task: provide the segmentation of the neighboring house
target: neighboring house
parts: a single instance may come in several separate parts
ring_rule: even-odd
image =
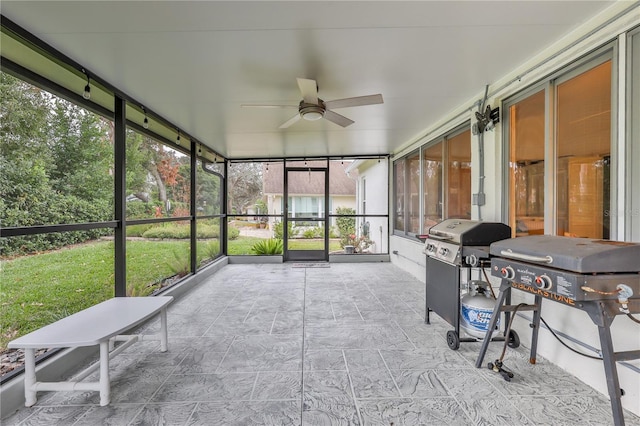
[[[308,179],[296,179],[288,181],[289,211],[289,217],[325,217],[323,197],[324,191],[323,173],[310,173]],[[346,170],[351,162],[332,162],[329,171],[329,214],[334,214],[339,206],[356,209],[356,187],[357,171],[352,171],[349,176]],[[284,176],[283,163],[267,163],[263,164],[263,193],[266,198],[269,215],[278,215],[283,213],[284,205],[283,201],[284,193]],[[330,220],[330,226],[335,225],[335,220]],[[270,223],[274,223],[274,218],[270,218]]]

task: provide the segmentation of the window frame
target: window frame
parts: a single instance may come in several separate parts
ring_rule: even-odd
[[[617,183],[617,175],[619,167],[617,143],[617,92],[618,80],[616,75],[618,51],[616,43],[612,42],[605,45],[590,54],[571,63],[533,84],[505,99],[502,104],[503,110],[508,112],[510,107],[542,90],[545,92],[544,168],[544,188],[545,192],[544,207],[544,235],[556,235],[558,227],[557,214],[558,205],[557,176],[558,167],[556,159],[557,153],[557,86],[570,80],[606,62],[611,61],[612,72],[611,81],[611,105],[610,120],[611,124],[610,145],[611,152],[610,205],[613,209],[617,204],[617,194],[615,190]],[[516,208],[508,201],[511,191],[510,170],[510,129],[512,125],[509,114],[504,114],[502,138],[502,165],[503,163],[502,184],[503,190],[502,194],[503,206],[501,214],[504,222],[508,224],[512,208]],[[614,215],[610,223],[610,239],[615,239],[619,236],[617,232],[617,222]]]

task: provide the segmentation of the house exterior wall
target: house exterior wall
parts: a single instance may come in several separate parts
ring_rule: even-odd
[[[623,12],[632,3],[620,2],[610,8],[490,86],[492,92],[486,102],[494,108],[502,105],[505,99],[518,93],[598,48],[610,43],[617,43],[614,52],[615,76],[612,91],[617,94],[616,121],[611,123],[618,130],[613,137],[612,155],[618,169],[612,176],[617,193],[612,195],[612,208],[616,206],[624,212],[611,219],[612,239],[640,242],[639,218],[623,206],[640,206],[640,191],[633,179],[637,174],[630,165],[640,162],[640,136],[637,131],[637,120],[628,120],[627,115],[633,113],[627,100],[634,99],[637,118],[638,90],[631,96],[633,80],[626,64],[625,53],[633,50],[627,47],[628,31],[637,29],[640,18],[640,6]],[[485,167],[484,186],[486,201],[482,209],[472,205],[472,220],[506,222],[504,204],[508,198],[504,186],[507,165],[503,151],[503,125],[499,122],[495,129],[484,134]],[[608,397],[605,374],[602,362],[579,356],[567,350],[545,330],[541,330],[538,342],[538,355],[570,372]],[[552,328],[576,339],[578,349],[594,355],[588,348],[599,348],[600,344],[596,326],[584,312],[550,301],[544,301],[542,315]],[[485,88],[474,98],[426,130],[423,137],[405,144],[402,150],[393,153],[396,159],[467,121],[476,122],[474,114]],[[392,262],[421,280],[425,280],[425,258],[420,240],[391,235],[389,253]],[[631,368],[618,363],[617,367],[621,387],[626,392],[621,402],[625,408],[640,416],[640,361],[631,361]],[[638,325],[621,316],[611,327],[615,351],[640,350],[640,334]],[[513,327],[518,333],[523,345],[529,347],[531,343],[530,314],[524,313],[517,316]],[[472,140],[472,193],[476,193],[480,182],[479,169],[478,140],[476,135]],[[512,303],[532,302],[532,297],[522,292],[514,292]],[[393,194],[389,199],[389,211],[393,212]],[[388,186],[392,187],[392,174],[388,173]],[[636,56],[632,59],[637,63],[640,59]],[[500,285],[497,279],[493,284]]]
[[[386,215],[388,211],[387,201],[389,194],[387,176],[389,172],[389,161],[367,160],[358,165],[358,175],[355,205],[354,208],[359,215],[364,213],[372,215]],[[364,222],[369,222],[369,238],[373,243],[370,249],[370,253],[388,253],[388,217],[378,217],[357,218],[357,228],[361,231],[361,227]]]
[[[356,196],[345,196],[335,195],[330,197],[331,213],[335,213],[335,209],[338,207],[343,207],[355,209],[356,207]],[[283,196],[280,194],[267,194],[267,205],[269,214],[276,215],[282,214],[282,207],[283,205],[282,200]],[[329,226],[335,225],[335,221],[332,217],[330,220]],[[270,222],[274,222],[274,218],[270,218]]]

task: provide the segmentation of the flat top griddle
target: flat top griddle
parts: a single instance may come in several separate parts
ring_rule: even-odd
[[[605,240],[545,235],[537,235],[507,239],[495,242],[490,245],[490,255],[524,261],[563,270],[579,273],[631,273],[640,272],[640,244]]]

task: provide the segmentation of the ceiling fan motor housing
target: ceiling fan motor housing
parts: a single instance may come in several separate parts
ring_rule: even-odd
[[[318,99],[318,104],[312,104],[301,101],[299,105],[299,115],[306,120],[311,121],[315,121],[320,119],[324,116],[325,112],[325,108],[324,103],[321,99]]]

